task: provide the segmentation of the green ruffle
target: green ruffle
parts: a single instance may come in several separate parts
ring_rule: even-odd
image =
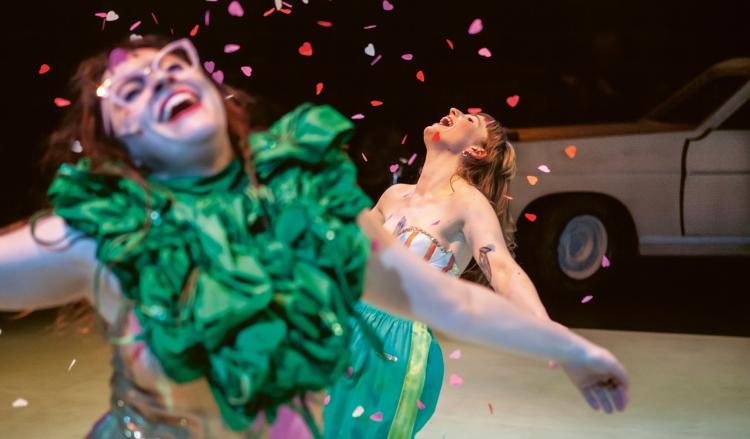
[[[134,310],[144,330],[141,336],[161,362],[166,374],[177,383],[207,377],[227,425],[236,431],[249,427],[258,411],[264,409],[273,421],[277,406],[310,390],[319,390],[337,381],[350,358],[347,322],[354,314],[352,306],[361,293],[369,242],[354,223],[355,215],[373,203],[356,184],[356,169],[341,147],[352,136],[352,123],[330,107],[305,104],[284,116],[267,131],[251,135],[253,159],[261,185],[257,188],[249,185],[240,162],[234,162],[214,177],[140,182],[124,177],[121,168],[113,164],[102,170],[92,170],[88,160],[61,167],[48,193],[55,210],[70,226],[98,241],[97,259],[119,278],[124,295],[136,304]]]

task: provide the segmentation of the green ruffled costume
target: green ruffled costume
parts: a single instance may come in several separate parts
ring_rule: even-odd
[[[305,104],[283,117],[267,131],[251,135],[250,142],[260,187],[251,186],[239,160],[232,163],[222,172],[212,177],[149,180],[144,184],[124,177],[116,163],[94,171],[87,159],[61,167],[48,193],[55,210],[71,227],[96,240],[98,261],[117,276],[125,296],[135,304],[134,311],[144,331],[140,335],[160,362],[167,376],[179,384],[206,377],[226,425],[237,432],[249,427],[260,409],[272,420],[279,405],[308,391],[323,389],[343,375],[349,362],[350,320],[354,315],[353,305],[361,293],[365,265],[370,244],[355,224],[356,214],[373,204],[356,184],[356,169],[340,147],[352,136],[353,124],[330,107]]]

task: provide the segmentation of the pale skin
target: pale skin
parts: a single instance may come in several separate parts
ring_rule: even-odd
[[[485,288],[443,275],[400,246],[382,226],[380,215],[374,210],[361,213],[357,223],[375,243],[367,263],[363,299],[390,312],[409,318],[417,318],[455,337],[525,354],[560,361],[578,372],[573,383],[586,396],[594,392],[593,404],[609,412],[613,406],[623,410],[627,402],[628,377],[623,367],[608,351],[555,324],[526,315],[503,296],[491,294]],[[194,76],[179,80],[167,77],[150,78],[143,86],[141,100],[129,108],[111,107],[113,132],[134,157],[146,160],[156,177],[212,175],[227,166],[233,158],[223,107],[215,104],[222,98],[202,71],[196,71]],[[89,238],[67,239],[55,247],[44,246],[32,238],[29,225],[0,235],[0,311],[48,308],[81,299],[93,300],[93,279],[97,265],[95,242]],[[148,116],[147,106],[155,105],[170,92],[170,87],[193,86],[204,111],[193,111],[173,126]],[[98,313],[111,324],[122,298],[119,281],[104,268]],[[39,222],[37,236],[49,240],[77,234],[61,218],[52,215]],[[153,49],[139,49],[130,53],[127,59],[113,68],[113,75],[124,74],[149,62],[157,52]],[[140,132],[124,134],[128,117],[139,117]]]

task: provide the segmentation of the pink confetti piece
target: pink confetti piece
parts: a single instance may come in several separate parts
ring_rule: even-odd
[[[368,30],[373,29],[377,27],[377,25],[373,24],[374,25],[370,25],[364,26],[364,28],[362,29]]]
[[[490,50],[488,48],[484,47],[480,49],[479,49],[478,53],[480,56],[488,58],[492,56],[492,54]]]
[[[494,408],[492,404],[493,403],[488,403],[488,408],[491,415],[495,414],[494,413]]]
[[[383,0],[382,5],[383,9],[386,11],[390,11],[394,9],[394,6],[387,0]]]
[[[155,14],[156,13],[151,12],[150,14],[152,19],[154,22],[154,23],[158,25],[159,23],[157,18]]]
[[[316,95],[320,95],[324,87],[324,83],[320,82],[316,84]]]
[[[131,31],[131,32],[137,28],[142,24],[142,21],[140,20],[135,22],[129,27],[129,31]]]
[[[610,262],[608,258],[605,256],[604,255],[602,261],[601,266],[604,268],[606,268],[610,266]]]
[[[375,240],[374,240],[372,241],[371,242],[371,251],[376,252],[379,250],[379,242]]]
[[[507,195],[503,195],[503,198],[505,198],[509,200],[513,200],[513,197]]]
[[[446,39],[446,42],[450,49],[452,50],[454,49],[454,45],[452,41],[450,39]]]
[[[330,395],[326,395],[326,397],[324,399],[324,406],[329,404],[331,399],[331,395],[329,394]]]
[[[378,100],[371,100],[370,102],[371,106],[376,107],[383,105],[383,102]]]
[[[189,34],[191,37],[195,37],[197,35],[200,26],[197,23],[191,30],[189,33]]]
[[[346,376],[350,378],[351,378],[353,374],[353,367],[349,366],[346,371]]]
[[[50,71],[50,66],[47,64],[42,64],[39,69],[38,72],[41,76],[42,75]]]
[[[402,145],[405,144],[406,140],[407,140],[408,134],[405,134],[402,139],[401,142]]]
[[[94,14],[96,17],[106,19],[107,15],[107,12],[98,12]]]
[[[360,120],[365,118],[365,115],[361,113],[358,113],[351,116],[351,119],[356,120]]]
[[[308,42],[304,42],[298,49],[299,54],[303,56],[312,56],[313,54],[313,50],[312,45]]]
[[[449,378],[449,382],[451,386],[456,387],[460,387],[463,383],[463,378],[456,374],[451,374]]]
[[[550,168],[546,165],[540,165],[537,169],[545,173],[549,173],[551,172]]]
[[[293,7],[290,3],[286,2],[282,2],[282,4],[288,8],[293,8]]]
[[[379,62],[382,57],[382,55],[378,54],[370,64],[372,66]]]
[[[370,420],[377,422],[382,422],[383,417],[383,413],[381,412],[377,412],[370,416]]]
[[[438,225],[440,222],[439,218],[438,220],[437,220],[430,224],[432,225],[435,226],[433,225]]]
[[[591,301],[593,297],[592,295],[588,295],[584,297],[583,297],[581,301],[582,304]]]
[[[418,398],[417,402],[417,406],[419,410],[423,410],[425,408],[425,404],[420,400]]]
[[[474,35],[480,33],[483,29],[483,23],[481,19],[477,18],[472,21],[472,22],[469,27],[468,32],[470,35]]]
[[[357,418],[361,416],[364,412],[364,408],[361,406],[357,406],[352,413],[352,417]]]
[[[361,153],[361,155],[362,159],[366,162],[368,162],[368,159],[364,153]]]
[[[389,166],[389,171],[392,173],[396,173],[400,167],[399,164],[393,164]]]
[[[514,108],[518,103],[520,99],[521,98],[517,95],[514,95],[507,98],[506,99],[506,103],[512,108]]]
[[[482,108],[476,107],[471,107],[467,109],[467,112],[470,114],[475,115],[482,112]]]
[[[317,21],[317,24],[322,27],[332,27],[333,25],[333,23],[328,21]]]
[[[238,0],[234,0],[229,4],[228,9],[228,11],[231,16],[240,17],[244,16],[244,11],[241,5]]]
[[[212,73],[212,77],[216,82],[220,84],[223,83],[224,77],[224,75],[222,71],[220,70],[218,70]]]
[[[406,53],[401,56],[401,57],[403,60],[410,61],[413,59],[413,55],[410,53]]]
[[[532,222],[536,221],[537,217],[538,216],[532,213],[525,213],[524,216],[528,221]]]
[[[242,66],[240,69],[243,74],[247,77],[250,77],[252,74],[252,67],[250,66]]]
[[[461,350],[459,349],[455,349],[457,350],[452,351],[450,355],[449,356],[450,359],[452,359],[456,360],[461,358]]]
[[[70,101],[64,98],[58,97],[54,99],[54,104],[58,107],[65,107],[70,105],[71,103]]]
[[[207,28],[210,24],[210,11],[208,10],[206,10],[204,14],[204,24]]]
[[[425,80],[425,76],[423,72],[424,71],[419,70],[416,74],[416,78],[421,82],[424,82]]]
[[[27,407],[28,405],[28,401],[22,398],[17,398],[17,399],[13,401],[12,406],[14,408],[20,408]]]
[[[212,61],[206,61],[204,62],[204,66],[205,70],[209,73],[211,73],[214,71],[215,67],[215,63]]]
[[[417,157],[417,154],[415,153],[413,153],[410,157],[407,162],[407,165],[411,166],[413,164]]]
[[[237,44],[230,43],[225,45],[224,50],[225,53],[232,53],[236,52],[240,50],[241,46]]]
[[[369,56],[374,56],[375,54],[375,49],[373,44],[371,43],[370,43],[365,47],[364,52]]]

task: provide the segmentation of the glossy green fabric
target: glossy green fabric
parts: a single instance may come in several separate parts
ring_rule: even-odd
[[[277,406],[308,390],[319,390],[336,381],[348,363],[350,332],[347,324],[353,315],[353,302],[360,296],[369,242],[355,224],[355,215],[373,203],[356,185],[356,169],[340,146],[352,136],[353,124],[330,107],[305,104],[283,117],[267,131],[250,136],[253,158],[261,186],[251,187],[240,162],[234,162],[216,176],[139,183],[122,175],[122,168],[114,164],[93,171],[88,160],[62,166],[48,193],[55,210],[70,226],[98,241],[97,259],[119,278],[124,295],[136,303],[135,312],[144,330],[141,336],[161,362],[166,374],[177,383],[207,377],[227,425],[238,431],[248,427],[259,410],[264,410],[272,421]]]

